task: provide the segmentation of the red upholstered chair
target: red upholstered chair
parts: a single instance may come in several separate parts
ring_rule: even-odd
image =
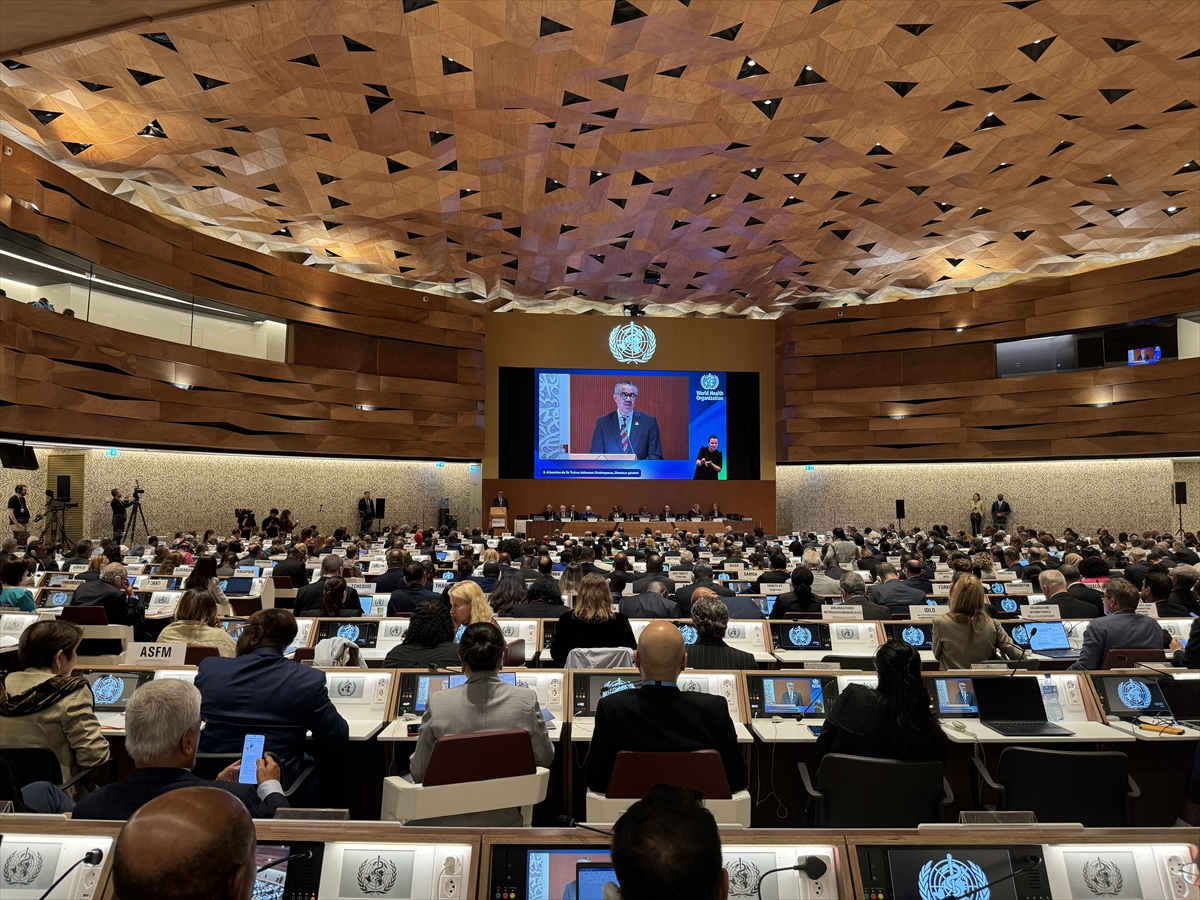
[[[502,656],[501,665],[502,668],[522,667],[525,666],[526,656],[526,647],[524,639],[519,639],[507,643]]]
[[[618,752],[606,794],[589,791],[586,798],[588,821],[594,823],[613,823],[635,801],[642,798],[651,787],[660,783],[683,786],[698,791],[702,796],[704,806],[712,812],[718,823],[750,826],[751,799],[748,791],[731,792],[720,754],[715,749],[690,752],[649,753],[625,751]]]
[[[1104,670],[1114,669],[1135,668],[1139,662],[1165,664],[1167,660],[1164,651],[1160,649],[1138,649],[1112,648],[1107,651],[1100,668]]]
[[[60,621],[71,622],[82,626],[95,625],[105,626],[109,624],[105,609],[100,606],[68,606],[62,608]]]
[[[218,648],[210,646],[194,645],[189,644],[186,649],[185,658],[185,665],[190,666],[198,666],[202,660],[211,657],[219,657],[219,652]]]
[[[382,820],[400,822],[520,807],[524,826],[531,823],[533,806],[545,799],[549,781],[549,768],[536,766],[529,734],[523,729],[498,731],[442,737],[436,741],[422,783],[418,784],[397,776],[386,778],[383,787]]]

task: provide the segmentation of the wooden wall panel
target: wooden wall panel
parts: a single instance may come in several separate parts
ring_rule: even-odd
[[[0,300],[0,373],[0,431],[8,435],[156,446],[350,456],[391,456],[479,460],[483,454],[483,310],[473,304],[372,283],[292,263],[192,231],[99,190],[15,144],[3,142],[12,152],[0,167],[0,222],[99,265],[195,295],[290,321],[292,365],[228,354],[132,334]]]
[[[252,359],[129,334],[0,298],[0,432],[11,437],[26,435],[122,445],[360,457],[479,459],[483,448],[483,386],[366,374]]]
[[[1200,359],[1173,360],[1146,367],[1122,367],[1001,379],[995,377],[995,342],[1113,325],[1200,309],[1200,248],[1094,272],[983,291],[873,306],[809,310],[787,314],[777,320],[778,461],[984,460],[1194,454],[1200,449]]]

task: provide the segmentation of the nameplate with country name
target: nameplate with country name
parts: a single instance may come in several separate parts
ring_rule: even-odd
[[[932,585],[934,596],[947,596],[950,594],[952,586],[949,582],[937,582]]]
[[[1006,586],[1005,592],[1010,595],[1028,596],[1034,594],[1034,587],[1032,583],[1028,582],[1014,582]]]

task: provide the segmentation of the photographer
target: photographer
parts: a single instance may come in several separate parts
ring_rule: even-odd
[[[236,508],[235,512],[241,537],[247,539],[251,536],[253,529],[257,527],[256,517],[254,511],[248,508]]]
[[[126,527],[127,509],[135,504],[137,495],[141,492],[135,488],[135,500],[125,500],[122,492],[119,488],[115,488],[111,490],[112,497],[110,504],[112,511],[113,542],[120,545]]]
[[[264,519],[263,526],[263,530],[267,537],[274,539],[278,537],[280,532],[281,521],[279,517],[279,510],[272,508],[269,512],[268,517]]]

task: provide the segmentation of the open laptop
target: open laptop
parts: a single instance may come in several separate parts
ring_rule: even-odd
[[[981,723],[996,732],[1006,736],[1070,736],[1075,733],[1056,724],[1048,722],[1042,697],[1040,684],[1037,678],[1014,676],[972,679]]]
[[[1171,679],[1167,678],[1156,682],[1176,722],[1192,728],[1200,728],[1200,679]]]
[[[1020,623],[1003,623],[1003,627],[1015,644],[1036,654],[1051,658],[1078,658],[1079,651],[1071,647],[1062,621],[1040,621],[1035,623],[1026,622]]]

